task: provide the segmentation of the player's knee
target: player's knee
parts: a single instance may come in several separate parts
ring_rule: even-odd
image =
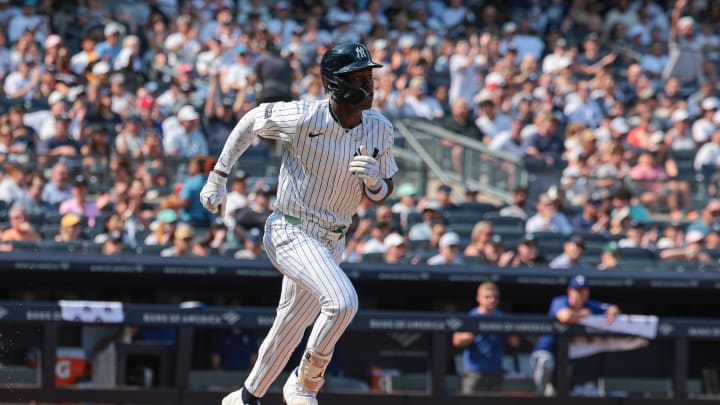
[[[338,317],[348,318],[352,318],[356,313],[359,306],[359,302],[357,294],[354,290],[350,293],[345,295],[337,303],[337,313]]]

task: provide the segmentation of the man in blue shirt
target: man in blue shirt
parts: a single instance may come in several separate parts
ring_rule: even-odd
[[[197,157],[190,160],[188,167],[188,176],[184,181],[179,196],[181,203],[181,208],[180,216],[182,221],[189,222],[195,226],[207,227],[210,223],[210,214],[201,205],[199,195],[206,178],[204,174],[205,159],[201,157]]]
[[[620,310],[616,305],[601,302],[590,299],[590,290],[589,285],[585,277],[581,275],[577,275],[570,280],[567,290],[567,294],[553,298],[548,315],[564,324],[576,324],[581,319],[592,314],[599,315],[604,314],[607,318],[608,323],[612,323]],[[538,340],[531,356],[531,366],[533,370],[536,392],[541,396],[554,396],[554,388],[552,384],[552,379],[554,371],[555,336],[550,334],[541,336]]]
[[[463,355],[464,373],[462,383],[462,394],[471,394],[486,391],[500,391],[503,385],[504,373],[502,366],[505,345],[504,336],[500,334],[476,334],[469,332],[454,332],[452,339],[453,347],[465,348]],[[470,311],[469,315],[475,317],[489,317],[502,316],[503,314],[497,307],[499,303],[500,294],[498,286],[491,282],[485,282],[479,285],[476,298],[478,306]],[[519,342],[518,336],[508,336],[508,345],[517,346]]]

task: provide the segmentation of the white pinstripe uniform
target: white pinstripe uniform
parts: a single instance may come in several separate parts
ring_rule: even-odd
[[[301,340],[305,329],[314,322],[307,348],[323,355],[331,355],[336,343],[352,319],[358,308],[358,298],[352,283],[338,265],[344,248],[343,233],[336,230],[349,225],[363,194],[363,181],[347,170],[361,144],[379,161],[381,178],[391,178],[398,170],[392,153],[393,129],[389,121],[375,110],[363,111],[361,124],[352,129],[345,129],[334,120],[329,110],[329,100],[312,101],[297,101],[262,104],[255,109],[253,132],[259,136],[279,140],[284,146],[275,211],[269,218],[265,228],[264,243],[268,256],[277,269],[284,274],[281,295],[274,324],[262,344],[257,361],[244,384],[255,396],[262,397],[285,366],[292,352]]]

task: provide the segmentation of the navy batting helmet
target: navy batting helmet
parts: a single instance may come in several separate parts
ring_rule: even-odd
[[[363,89],[353,85],[341,77],[343,74],[367,68],[378,68],[383,66],[371,60],[370,54],[366,46],[360,43],[344,43],[335,46],[328,50],[323,56],[321,62],[321,75],[326,81],[327,89],[335,100],[350,104],[360,104],[367,96],[367,92]]]

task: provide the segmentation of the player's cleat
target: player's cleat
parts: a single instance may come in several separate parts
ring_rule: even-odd
[[[244,387],[242,389],[232,392],[223,398],[221,405],[260,405],[260,400],[248,400],[250,401],[243,400],[243,396],[249,396],[249,394],[244,392]]]
[[[305,389],[299,384],[298,375],[298,369],[294,369],[291,373],[283,387],[283,396],[284,402],[288,405],[318,405],[316,397],[317,392],[310,391]]]

